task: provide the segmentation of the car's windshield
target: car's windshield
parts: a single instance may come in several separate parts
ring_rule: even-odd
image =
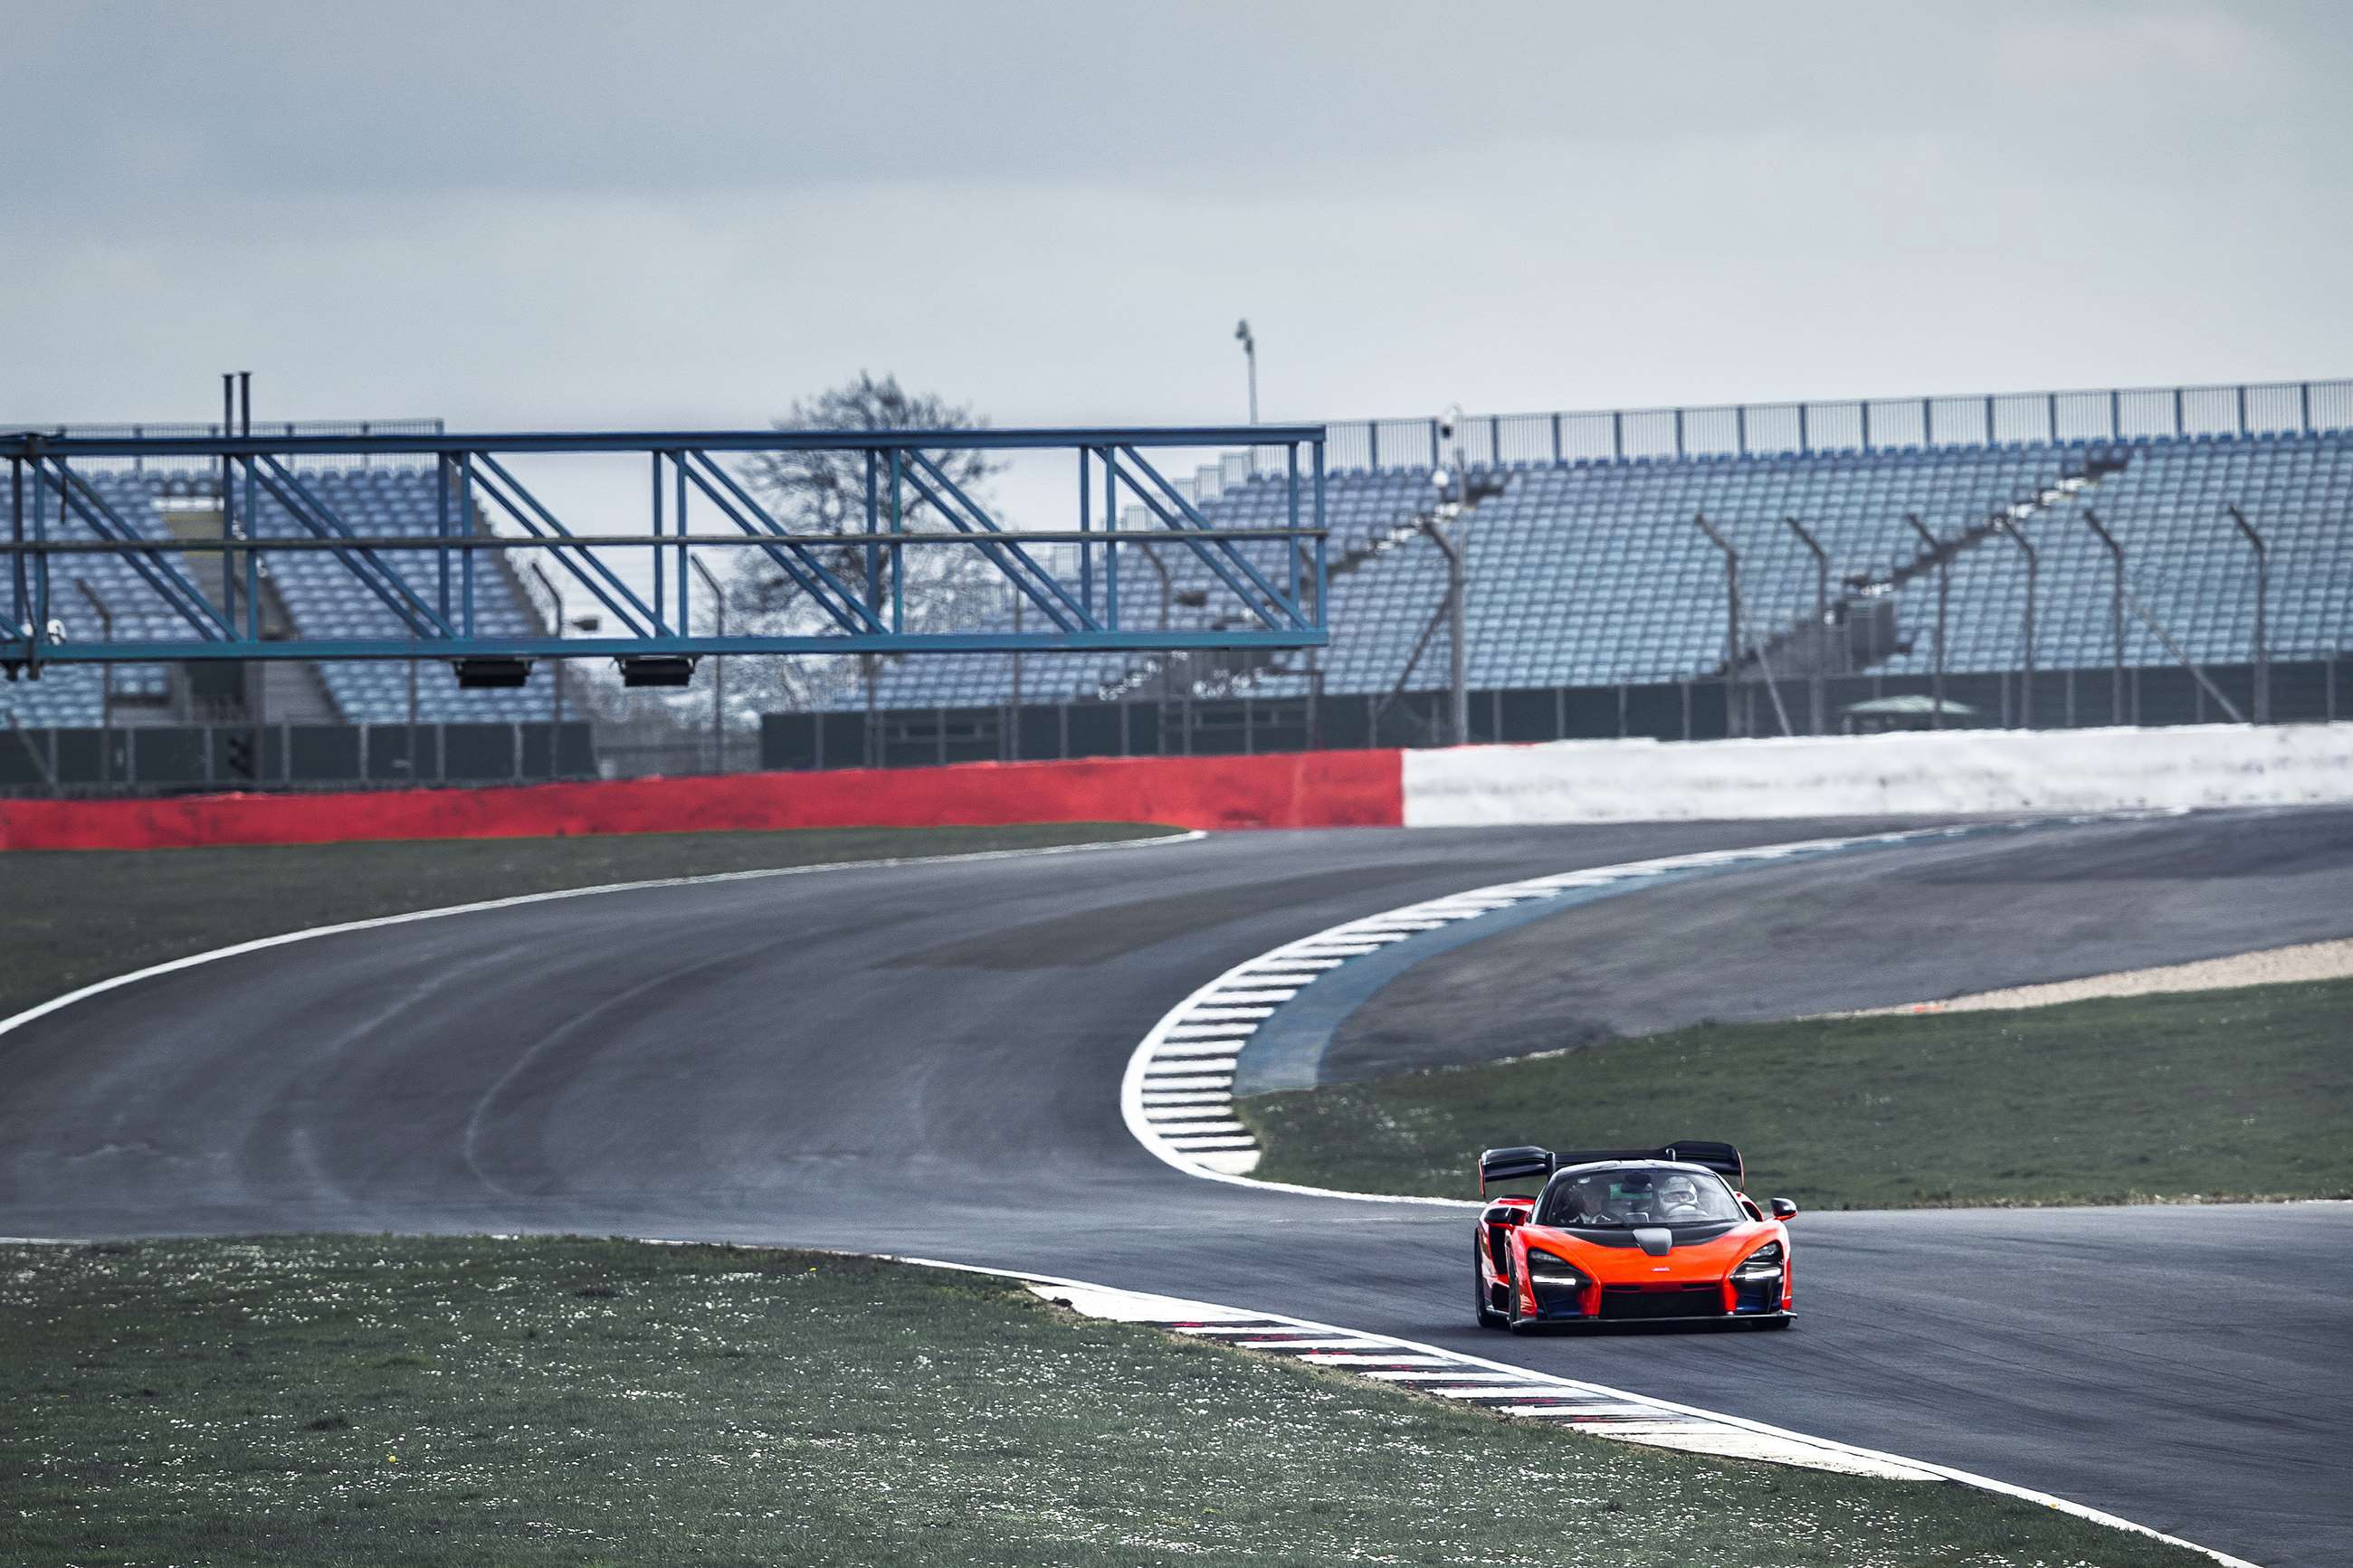
[[[1746,1217],[1727,1184],[1713,1173],[1672,1165],[1628,1164],[1601,1168],[1580,1173],[1565,1173],[1547,1186],[1538,1224],[1564,1226],[1634,1226],[1721,1222]]]

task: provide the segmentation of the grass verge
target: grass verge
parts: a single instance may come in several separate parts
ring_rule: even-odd
[[[1639,1143],[1686,1136],[1732,1141],[1745,1152],[1751,1192],[1836,1207],[2137,1202],[2154,1199],[2353,1196],[2353,980],[2087,1001],[2018,1011],[1702,1026],[1550,1056],[1250,1098],[1239,1109],[1266,1151],[1258,1177],[1361,1191],[1476,1196],[1476,1153],[1482,1147],[1530,1141],[1556,1148]]]
[[[0,854],[0,885],[6,906],[5,963],[0,964],[0,1017],[100,979],[201,951],[313,926],[534,892],[677,876],[1158,837],[1176,829],[1137,824],[1054,824],[1000,827],[825,829],[117,851],[16,851]]]
[[[1670,1454],[1508,1421],[1284,1363],[1059,1312],[997,1281],[877,1262],[788,1252],[596,1241],[338,1237],[0,1248],[0,1557],[12,1562],[563,1564],[1501,1563],[1559,1559],[1606,1564],[2186,1564],[2203,1560],[2039,1508],[1943,1484],[1877,1482]]]

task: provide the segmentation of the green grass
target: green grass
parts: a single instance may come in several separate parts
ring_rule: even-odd
[[[787,1252],[592,1241],[343,1237],[0,1248],[0,1561],[46,1563],[633,1564],[1523,1563],[1660,1565],[2190,1564],[2200,1559],[2029,1505],[1941,1484],[1871,1481],[1664,1453],[1476,1413],[1269,1358],[1068,1316],[997,1281],[881,1263]]]
[[[0,942],[0,1016],[98,980],[200,951],[312,926],[519,894],[675,876],[1155,837],[1176,831],[1145,824],[1060,824],[1001,827],[879,828],[363,843],[308,847],[229,847],[137,851],[18,851],[0,853],[0,900],[6,908],[5,943]]]
[[[1751,1193],[1838,1207],[2140,1202],[2154,1199],[2353,1196],[2353,981],[2334,981],[2067,1004],[2025,1010],[1703,1026],[1551,1056],[1251,1098],[1240,1110],[1266,1149],[1258,1177],[1363,1191],[1474,1196],[1481,1147],[1530,1142],[1556,1148],[1641,1144],[1688,1136],[1733,1142],[1745,1152]]]

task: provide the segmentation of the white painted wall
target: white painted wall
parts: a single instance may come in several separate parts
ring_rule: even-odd
[[[1975,731],[1672,743],[1637,740],[1472,747],[1403,753],[1404,816],[1407,826],[2081,811],[2353,802],[2353,722],[2254,727],[2234,725],[2045,731]]]

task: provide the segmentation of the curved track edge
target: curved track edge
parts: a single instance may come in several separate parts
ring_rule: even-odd
[[[1205,839],[1205,830],[1189,829],[1147,837],[926,856],[895,857],[652,879],[550,890],[304,928],[193,953],[92,983],[1,1019],[0,1037],[92,996],[154,977],[252,952],[323,937],[448,917],[604,894],[752,880],[838,871],[994,860],[1165,847]]]
[[[1225,971],[1187,995],[1154,1025],[1131,1054],[1121,1085],[1120,1108],[1129,1132],[1153,1156],[1190,1176],[1241,1186],[1362,1202],[1475,1209],[1470,1200],[1357,1192],[1270,1181],[1251,1176],[1262,1152],[1232,1110],[1237,1081],[1254,1069],[1262,1088],[1308,1087],[1330,1030],[1375,990],[1412,964],[1516,925],[1603,898],[1761,867],[2026,829],[2084,818],[2044,817],[1791,841],[1737,849],[1714,850],[1590,868],[1466,889],[1352,920],[1273,947]]]

